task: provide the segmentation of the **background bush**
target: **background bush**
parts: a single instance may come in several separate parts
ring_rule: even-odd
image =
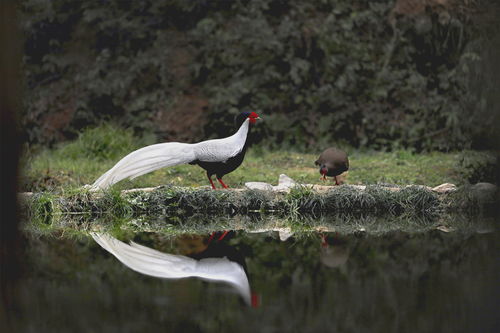
[[[400,1],[349,1],[345,0],[297,1],[258,0],[254,1],[111,1],[25,0],[22,7],[25,36],[25,57],[26,95],[23,121],[26,142],[48,144],[76,137],[82,128],[110,120],[137,133],[154,133],[158,140],[194,141],[226,135],[232,131],[234,115],[243,110],[255,110],[266,118],[257,128],[256,139],[272,147],[319,147],[338,142],[374,148],[410,147],[420,150],[488,147],[492,145],[491,135],[495,129],[495,110],[499,104],[496,61],[496,34],[474,20],[458,1],[424,2]]]

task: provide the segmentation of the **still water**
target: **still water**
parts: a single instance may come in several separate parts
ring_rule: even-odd
[[[124,233],[117,235],[103,233],[77,237],[58,232],[42,236],[26,235],[28,246],[25,271],[19,285],[19,299],[15,305],[13,329],[19,332],[338,332],[495,332],[499,324],[499,238],[497,232],[446,232],[433,230],[420,233],[390,232],[374,236],[363,232],[347,234],[328,232],[315,232],[281,235],[274,231],[248,232],[241,231],[217,232],[211,234],[174,236],[155,232]]]

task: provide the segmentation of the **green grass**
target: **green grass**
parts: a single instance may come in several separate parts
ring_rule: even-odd
[[[48,191],[59,193],[67,192],[93,182],[126,154],[145,145],[155,143],[152,139],[139,139],[134,137],[132,132],[107,125],[83,132],[77,140],[51,149],[26,153],[23,160],[23,175],[22,190],[35,192]],[[412,184],[434,186],[448,182],[460,185],[470,181],[484,181],[495,160],[489,154],[471,151],[446,153],[436,152],[416,154],[405,150],[387,152],[347,149],[350,160],[350,169],[345,177],[345,184],[367,184],[388,183],[400,185]],[[280,174],[284,173],[301,183],[318,184],[332,184],[331,180],[323,183],[314,162],[321,150],[307,154],[281,150],[271,151],[255,146],[250,148],[241,167],[223,179],[232,188],[243,187],[245,182],[258,181],[276,184]],[[162,169],[140,177],[132,181],[125,180],[112,187],[117,190],[129,188],[148,187],[162,185],[185,186],[208,186],[204,170],[197,166],[189,165],[183,165]]]
[[[164,186],[148,192],[135,192],[123,194],[114,189],[98,195],[93,194],[85,190],[70,192],[59,195],[51,193],[37,193],[23,200],[24,218],[42,224],[52,224],[56,221],[71,216],[84,220],[100,218],[113,219],[164,218],[179,222],[199,216],[205,221],[224,217],[247,216],[274,216],[293,220],[303,216],[342,218],[346,220],[374,216],[391,218],[402,217],[436,220],[444,213],[456,213],[471,215],[481,213],[481,205],[468,195],[469,191],[458,191],[453,194],[439,195],[425,188],[416,186],[401,187],[397,192],[380,185],[370,185],[364,190],[348,186],[337,186],[324,193],[319,193],[306,186],[295,187],[288,194],[254,190],[236,191],[215,191],[208,189]]]

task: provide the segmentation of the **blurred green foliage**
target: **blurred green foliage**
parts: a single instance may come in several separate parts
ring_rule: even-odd
[[[498,183],[499,179],[497,178],[498,174],[497,170],[499,165],[498,156],[474,151],[467,151],[459,156],[459,167],[463,176],[469,183],[474,184],[480,182]]]
[[[58,151],[60,158],[77,159],[84,158],[91,159],[95,161],[106,161],[110,159],[119,159],[131,152],[153,142],[149,141],[145,138],[139,139],[134,136],[132,130],[125,130],[108,123],[106,123],[99,127],[91,128],[84,131],[79,135],[79,139],[62,146]]]
[[[27,91],[25,101],[24,127],[27,142],[43,144],[76,137],[81,129],[110,119],[139,133],[154,133],[161,139],[169,136],[160,125],[161,114],[187,111],[174,107],[182,96],[195,96],[208,100],[208,117],[199,121],[204,130],[192,141],[225,135],[232,130],[234,115],[243,110],[255,110],[267,119],[256,128],[256,137],[271,147],[320,147],[341,141],[350,145],[378,148],[452,149],[487,145],[486,134],[494,130],[489,96],[493,96],[491,85],[473,74],[486,68],[482,61],[488,57],[473,24],[464,15],[443,9],[446,15],[429,10],[418,17],[400,16],[390,21],[394,1],[349,1],[345,0],[295,1],[264,0],[248,1],[114,1],[24,0],[22,9],[25,35],[25,67]]]

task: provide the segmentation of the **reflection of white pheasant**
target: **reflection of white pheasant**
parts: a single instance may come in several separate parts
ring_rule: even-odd
[[[132,242],[128,245],[114,238],[108,234],[94,233],[90,233],[98,244],[113,255],[124,264],[131,269],[143,274],[161,278],[174,279],[192,277],[196,277],[210,281],[227,283],[236,289],[247,304],[251,305],[251,296],[249,284],[246,273],[241,265],[226,258],[205,258],[200,260],[196,260],[185,256],[168,254]]]

